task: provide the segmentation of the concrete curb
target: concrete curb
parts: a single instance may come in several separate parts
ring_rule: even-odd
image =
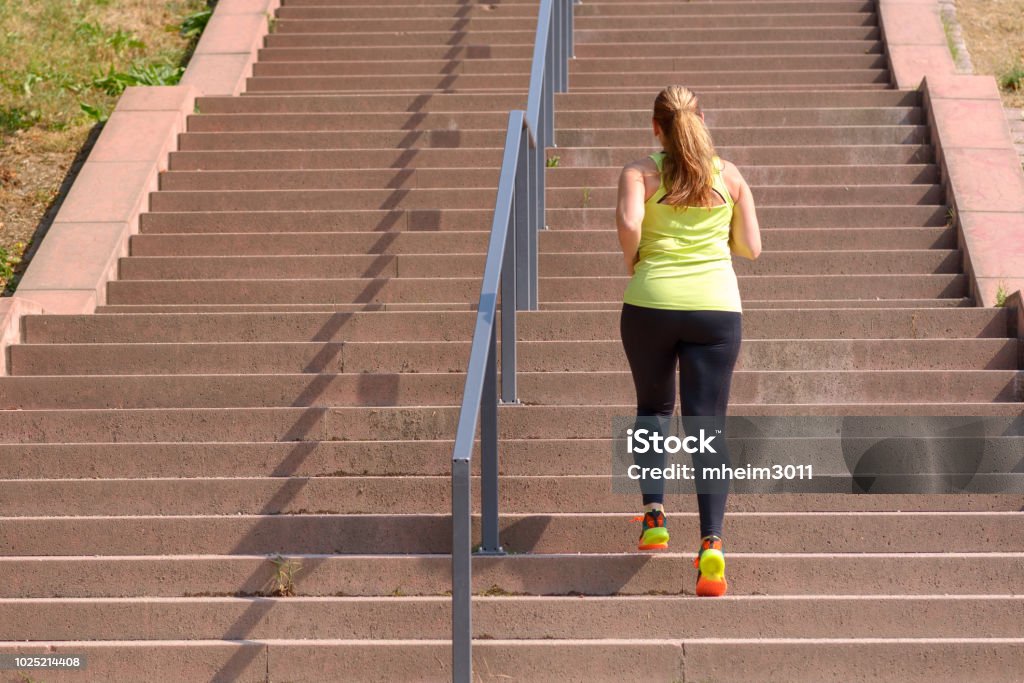
[[[128,254],[129,237],[138,232],[139,215],[148,208],[149,193],[158,189],[158,174],[167,168],[168,153],[177,149],[178,135],[185,131],[187,116],[194,112],[196,98],[205,95],[237,95],[244,87],[269,26],[268,19],[281,0],[220,0],[199,42],[179,85],[126,88],[63,202],[51,226],[11,297],[0,299],[0,375],[7,375],[9,365],[7,346],[20,340],[22,315],[36,313],[74,314],[91,313],[106,301],[106,284],[117,276],[118,259]]]
[[[880,21],[896,87],[922,91],[924,109],[934,134],[937,160],[957,228],[959,245],[965,256],[965,271],[969,276],[971,296],[982,306],[995,306],[1000,288],[1005,296],[1024,288],[1024,178],[1002,106],[994,77],[958,74],[948,48],[936,0],[879,0]]]

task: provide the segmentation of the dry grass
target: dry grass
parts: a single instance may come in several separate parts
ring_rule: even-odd
[[[1004,105],[1010,107],[1024,107],[1024,0],[955,0],[957,17],[976,73],[993,75],[998,80],[1002,80],[1001,87]],[[1007,81],[1017,83],[1015,87]]]
[[[98,133],[97,125],[113,108],[124,86],[135,83],[176,83],[194,38],[181,35],[180,28],[183,18],[206,8],[206,0],[0,0],[0,286],[12,291],[22,267],[15,265],[52,209],[62,183],[76,158]],[[12,268],[15,274],[10,283],[6,277]]]

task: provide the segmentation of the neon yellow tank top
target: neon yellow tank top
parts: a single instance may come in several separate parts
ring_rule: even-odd
[[[658,203],[668,192],[663,178],[658,190],[646,201],[639,248],[639,260],[624,293],[623,302],[638,306],[661,309],[742,311],[738,283],[733,267],[728,242],[734,203],[721,173],[723,166],[718,156],[713,159],[716,168],[711,185],[720,192],[727,204],[710,207],[685,206],[681,207]],[[665,152],[650,154],[661,173]]]

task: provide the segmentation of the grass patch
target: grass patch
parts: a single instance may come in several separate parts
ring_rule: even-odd
[[[5,265],[13,258],[22,259],[77,155],[95,136],[95,125],[106,120],[124,89],[131,85],[168,85],[177,83],[210,13],[207,0],[0,0],[0,246],[6,255]],[[24,263],[15,262],[14,272],[0,266],[0,289],[6,287],[9,294]]]
[[[1024,90],[1024,63],[1018,62],[1012,66],[1009,70],[1004,72],[998,79],[1000,88],[1009,91],[1019,91]]]
[[[941,15],[941,20],[948,48],[955,64],[960,61],[960,53],[953,34],[953,28],[949,17],[943,12]]]

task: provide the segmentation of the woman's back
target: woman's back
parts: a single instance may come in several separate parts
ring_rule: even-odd
[[[623,302],[645,307],[684,310],[742,310],[736,277],[732,267],[729,239],[734,202],[722,174],[723,164],[715,155],[712,181],[713,195],[719,203],[708,207],[671,205],[662,201],[668,193],[663,177],[657,190],[645,201],[641,235],[634,275],[625,291]],[[649,155],[657,167],[660,178],[666,153],[661,152]]]

